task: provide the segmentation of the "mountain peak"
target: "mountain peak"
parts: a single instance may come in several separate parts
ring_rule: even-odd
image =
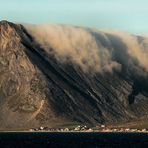
[[[1,22],[0,20],[0,27],[2,27],[7,29],[8,28],[15,28],[16,25],[17,27],[17,25],[13,23],[6,20],[2,20]]]
[[[8,24],[11,23],[6,20],[2,20],[1,19],[0,24]]]

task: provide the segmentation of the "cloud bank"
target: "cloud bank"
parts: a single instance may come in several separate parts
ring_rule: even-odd
[[[54,54],[56,58],[62,62],[71,62],[78,65],[84,72],[92,71],[98,73],[102,73],[107,72],[112,73],[115,71],[120,71],[124,69],[135,71],[138,75],[142,73],[146,78],[148,75],[148,38],[140,37],[129,34],[125,32],[106,30],[102,30],[86,28],[72,26],[68,25],[50,24],[45,24],[43,25],[25,25],[28,31],[34,38],[45,50],[49,54]]]

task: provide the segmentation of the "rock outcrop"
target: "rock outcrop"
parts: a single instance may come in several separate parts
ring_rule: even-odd
[[[47,53],[23,25],[15,24],[5,21],[1,21],[0,24],[0,128],[24,128],[42,125],[52,127],[69,121],[75,122],[79,122],[92,125],[106,123],[116,123],[124,121],[136,120],[140,117],[148,115],[148,77],[141,79],[141,77],[135,77],[132,71],[124,69],[120,72],[116,71],[113,73],[96,73],[94,74],[86,73],[78,66],[70,62],[61,62],[52,54]],[[118,45],[113,45],[115,49]]]

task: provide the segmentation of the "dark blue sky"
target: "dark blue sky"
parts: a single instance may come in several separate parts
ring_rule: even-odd
[[[15,22],[36,23],[58,23],[71,24],[75,25],[93,27],[102,28],[123,30],[139,34],[144,33],[148,34],[148,0],[0,0],[0,19],[2,20],[4,19]]]

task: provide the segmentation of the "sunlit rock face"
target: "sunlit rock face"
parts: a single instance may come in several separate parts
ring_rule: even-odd
[[[27,37],[21,25],[15,25],[4,21],[0,23],[0,114],[1,112],[0,121],[0,127],[16,128],[19,127],[37,126],[42,123],[52,125],[55,121],[56,118],[51,108],[47,98],[46,94],[50,90],[46,90],[48,87],[46,81],[46,77],[42,73],[30,60],[26,53],[26,48],[21,42]]]
[[[140,117],[147,117],[148,111],[148,39],[143,37],[136,36],[121,32],[114,31],[100,30],[62,25],[37,25],[39,26],[14,24],[6,21],[1,21],[0,24],[0,115],[0,128],[24,128],[42,126],[40,125],[52,127],[69,122],[80,122],[84,124],[89,124],[93,125],[105,123],[111,124],[125,121],[136,120]]]

